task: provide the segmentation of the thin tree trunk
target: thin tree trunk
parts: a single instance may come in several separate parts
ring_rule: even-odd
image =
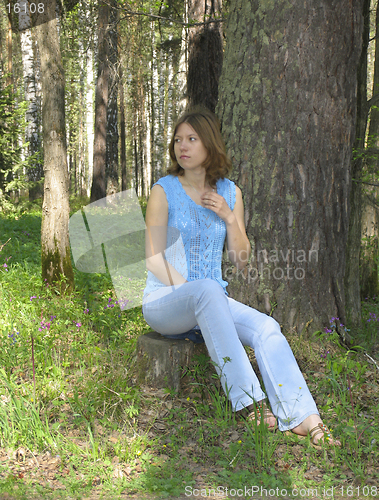
[[[85,180],[85,187],[87,196],[89,196],[92,183],[93,173],[94,144],[94,121],[93,98],[93,85],[94,81],[93,68],[93,47],[91,46],[87,52],[87,59],[86,63],[87,67],[87,83],[86,104],[87,108],[86,115],[86,132],[88,152],[88,171]]]
[[[188,51],[189,33],[189,29],[185,26],[182,30],[182,36],[179,60],[178,77],[178,92],[179,96],[178,103],[178,107],[177,111],[180,116],[183,113],[187,106],[187,85],[188,63]],[[184,11],[183,22],[188,23],[189,4],[188,6],[189,0],[184,0]],[[174,117],[175,120],[178,117]]]
[[[123,79],[122,67],[120,64],[119,83],[120,107],[120,156],[121,178],[121,190],[124,191],[127,189],[128,181],[127,171],[126,154],[126,127],[125,104],[124,90]]]
[[[378,215],[379,207],[372,202],[371,198],[378,199],[378,188],[373,186],[365,186],[365,191],[369,192],[370,198],[363,193],[362,214],[362,237],[360,261],[360,286],[362,298],[378,296],[379,292],[378,271],[378,227],[379,219]],[[377,106],[373,106],[370,113],[369,130],[368,134],[367,147],[379,149],[379,110]],[[373,86],[372,96],[379,95],[379,3],[376,7],[375,52]],[[364,167],[369,173],[379,171],[379,161],[377,157],[369,158]]]
[[[246,274],[226,272],[230,283],[228,289],[235,298],[273,315],[285,329],[294,328],[300,333],[310,325],[312,331],[328,325],[331,317],[339,317],[343,322],[346,316],[344,287],[345,253],[348,231],[349,199],[351,185],[350,161],[355,130],[356,98],[356,76],[362,41],[362,0],[313,0],[308,2],[283,0],[264,3],[257,0],[236,0],[230,4],[224,61],[220,83],[218,112],[234,165],[233,178],[242,189],[245,203],[247,230],[253,249],[252,260]]]
[[[109,28],[107,32],[107,36],[109,60],[109,88],[107,114],[106,159],[106,191],[108,195],[113,194],[119,191],[118,156],[118,145],[119,141],[118,126],[118,43],[117,23],[118,17],[118,10],[115,8],[116,2],[112,0],[109,18]]]
[[[362,227],[362,243],[360,265],[360,281],[361,295],[363,299],[372,298],[377,297],[379,292],[378,281],[378,234],[379,212],[379,208],[377,204],[371,202],[370,198],[364,195],[363,194]],[[377,196],[372,197],[377,198]]]
[[[145,135],[144,112],[144,97],[142,89],[140,89],[140,110],[138,118],[139,118],[138,123],[138,140],[139,162],[139,166],[140,188],[140,196],[144,196],[145,192],[144,164],[145,156],[145,143],[144,139]]]
[[[39,131],[40,125],[39,121],[40,103],[37,95],[36,80],[35,62],[33,46],[33,38],[31,29],[26,29],[21,32],[21,49],[25,95],[25,99],[28,103],[28,109],[26,113],[26,123],[27,121],[25,142],[29,143],[27,154],[28,156],[37,155],[33,167],[28,170],[28,181],[34,183],[29,189],[29,200],[32,201],[43,196],[43,187],[40,181],[43,173],[43,168],[41,160],[38,156],[41,150],[41,144]],[[30,25],[30,19],[27,9],[21,7],[19,24]]]
[[[74,288],[74,277],[71,262],[68,232],[69,210],[69,182],[67,168],[67,159],[65,125],[65,109],[64,92],[65,84],[55,15],[56,1],[52,0],[44,6],[48,11],[50,21],[36,27],[37,37],[41,62],[42,84],[42,113],[44,156],[44,171],[45,177],[41,237],[42,271],[42,278],[51,285],[57,285],[61,291]]]
[[[139,170],[138,165],[139,165],[138,161],[139,157],[138,155],[137,138],[137,133],[135,130],[135,137],[133,138],[134,148],[134,157],[135,165],[134,163],[135,177],[135,188],[137,195],[140,195],[139,186],[140,185],[139,180]]]
[[[350,326],[360,326],[361,322],[360,277],[360,268],[359,270],[362,230],[362,186],[361,181],[363,165],[363,155],[359,154],[357,158],[353,158],[351,169],[352,183],[350,197],[350,205],[349,228],[346,253],[345,292],[346,301],[347,321]],[[357,105],[356,128],[356,137],[353,148],[354,151],[363,152],[365,145],[365,141],[368,111],[367,96],[367,53],[369,41],[370,23],[370,0],[362,0],[363,27],[362,38],[362,49],[360,57],[357,75]]]
[[[3,77],[4,71],[4,57],[3,53],[2,32],[0,32],[0,81]],[[1,24],[0,27],[1,29]]]
[[[12,61],[13,56],[12,55],[12,26],[11,21],[8,17],[8,24],[7,37],[6,41],[7,47],[8,60],[7,69],[7,81],[6,86],[11,85],[13,80],[12,76],[13,72]]]
[[[106,149],[107,127],[107,116],[109,85],[108,45],[107,36],[107,31],[109,15],[109,6],[101,1],[99,8],[98,53],[98,73],[96,85],[95,104],[95,125],[94,148],[93,171],[93,176],[91,194],[91,203],[106,197],[106,176],[105,172],[106,166]]]

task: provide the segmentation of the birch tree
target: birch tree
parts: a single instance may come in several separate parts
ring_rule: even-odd
[[[35,155],[34,166],[28,169],[28,180],[32,183],[29,189],[29,200],[31,201],[42,196],[43,192],[43,188],[41,181],[43,170],[41,159],[39,155],[41,152],[40,127],[40,122],[39,118],[40,112],[40,97],[37,90],[37,77],[38,73],[35,40],[32,33],[29,11],[27,7],[27,2],[24,0],[20,5],[19,21],[23,70],[24,90],[25,100],[29,102],[26,117],[26,135],[25,139],[28,144],[27,156],[31,156]]]

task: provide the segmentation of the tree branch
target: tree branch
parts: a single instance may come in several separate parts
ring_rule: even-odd
[[[368,200],[368,201],[371,205],[372,206],[377,209],[379,208],[379,204],[377,199],[371,195],[367,193],[365,193],[366,200]]]
[[[368,109],[367,112],[371,109],[371,107],[375,105],[375,104],[379,102],[379,94],[376,94],[370,98],[367,102]]]
[[[364,184],[372,186],[379,187],[379,184],[377,183],[372,183],[365,181],[358,180],[353,178],[352,180],[357,183]]]
[[[219,19],[211,18],[207,21],[201,22],[184,22],[179,19],[177,19],[160,15],[143,12],[134,11],[126,6],[118,6],[116,7],[107,2],[104,2],[112,8],[115,8],[121,11],[125,12],[125,14],[121,19],[121,16],[118,22],[124,19],[127,19],[134,16],[144,16],[154,20],[160,20],[178,24],[184,27],[191,28],[202,26],[206,26],[210,24],[217,23],[221,23],[227,20],[224,18],[217,18]]]

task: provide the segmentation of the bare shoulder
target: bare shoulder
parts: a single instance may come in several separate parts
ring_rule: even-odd
[[[240,188],[236,185],[235,184],[236,193],[235,208],[238,208],[236,209],[243,207],[243,201],[242,192]]]
[[[236,198],[238,198],[242,199],[242,192],[240,188],[236,185],[235,184],[236,194]]]
[[[164,200],[167,204],[167,200],[165,192],[162,186],[158,184],[155,184],[151,190],[149,200],[153,199],[153,201],[161,200],[163,201]]]
[[[146,223],[148,224],[158,220],[167,219],[168,215],[168,204],[165,192],[162,186],[156,184],[151,190],[147,206],[146,213]]]

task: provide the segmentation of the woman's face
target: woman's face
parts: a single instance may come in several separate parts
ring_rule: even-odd
[[[208,152],[204,146],[198,135],[192,127],[187,123],[183,123],[178,126],[174,139],[174,150],[177,162],[185,170],[193,170],[202,167],[202,165],[208,157]]]

